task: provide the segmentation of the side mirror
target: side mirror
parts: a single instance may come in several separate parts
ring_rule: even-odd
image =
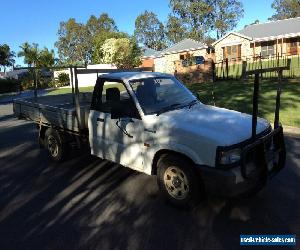
[[[117,119],[122,118],[123,114],[123,113],[120,107],[113,105],[111,109],[111,119]]]

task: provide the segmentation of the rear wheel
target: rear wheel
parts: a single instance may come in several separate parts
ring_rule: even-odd
[[[57,162],[60,162],[64,160],[66,156],[66,148],[63,142],[63,141],[62,137],[58,131],[51,128],[48,128],[45,134],[45,144],[48,151],[49,155],[51,159]]]
[[[160,190],[168,202],[176,206],[181,207],[187,207],[193,205],[200,198],[201,190],[200,180],[197,175],[194,169],[193,163],[182,157],[175,155],[163,155],[158,162],[158,172],[157,177],[158,183]]]

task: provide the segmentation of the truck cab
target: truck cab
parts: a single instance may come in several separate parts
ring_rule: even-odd
[[[157,175],[157,179],[160,190],[167,200],[178,206],[184,206],[193,202],[198,199],[206,192],[212,192],[223,195],[232,196],[250,193],[258,190],[265,185],[268,179],[284,167],[285,159],[285,149],[282,125],[273,130],[269,122],[261,118],[257,119],[255,129],[255,137],[252,136],[253,129],[252,116],[235,111],[203,104],[178,80],[174,76],[161,73],[131,72],[121,72],[102,75],[97,80],[94,90],[88,120],[89,142],[92,154],[101,158],[109,160],[149,175]]]

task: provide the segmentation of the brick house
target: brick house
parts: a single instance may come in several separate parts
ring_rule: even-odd
[[[213,48],[203,43],[190,39],[185,39],[162,51],[156,51],[148,48],[144,48],[144,54],[143,54],[141,67],[153,67],[154,71],[159,72],[173,74],[185,82],[205,82],[213,80],[212,61],[214,57]]]
[[[290,55],[296,55],[300,54],[300,17],[270,22],[265,23],[248,25],[243,29],[237,32],[230,32],[212,44],[215,49],[215,56],[217,62],[227,58],[230,61],[242,60],[259,56],[266,58],[277,55],[281,56]]]
[[[141,60],[142,62],[140,66],[141,67],[150,67],[154,68],[154,58],[155,58],[160,55],[160,52],[150,48],[145,47],[141,50],[143,50],[143,55]]]
[[[176,66],[179,61],[183,63],[189,62],[193,60],[201,63],[210,58],[211,58],[211,48],[205,44],[191,39],[185,39],[162,51],[156,51],[151,49],[145,48],[144,50],[144,54],[142,58],[142,67],[152,67],[153,65],[155,71],[158,72],[169,73],[174,74],[176,70]]]

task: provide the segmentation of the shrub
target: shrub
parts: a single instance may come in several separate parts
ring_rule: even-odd
[[[21,89],[22,91],[25,90],[34,88],[34,81],[29,77],[24,77],[21,82]]]
[[[19,91],[20,85],[20,81],[15,79],[0,79],[0,93],[6,93]]]
[[[56,83],[57,87],[66,86],[70,84],[70,81],[69,74],[63,72],[63,73],[58,74],[58,76],[56,80],[57,84]]]
[[[48,82],[48,87],[52,88],[56,88],[57,86],[57,81],[53,78],[54,79],[50,79],[52,80]]]

